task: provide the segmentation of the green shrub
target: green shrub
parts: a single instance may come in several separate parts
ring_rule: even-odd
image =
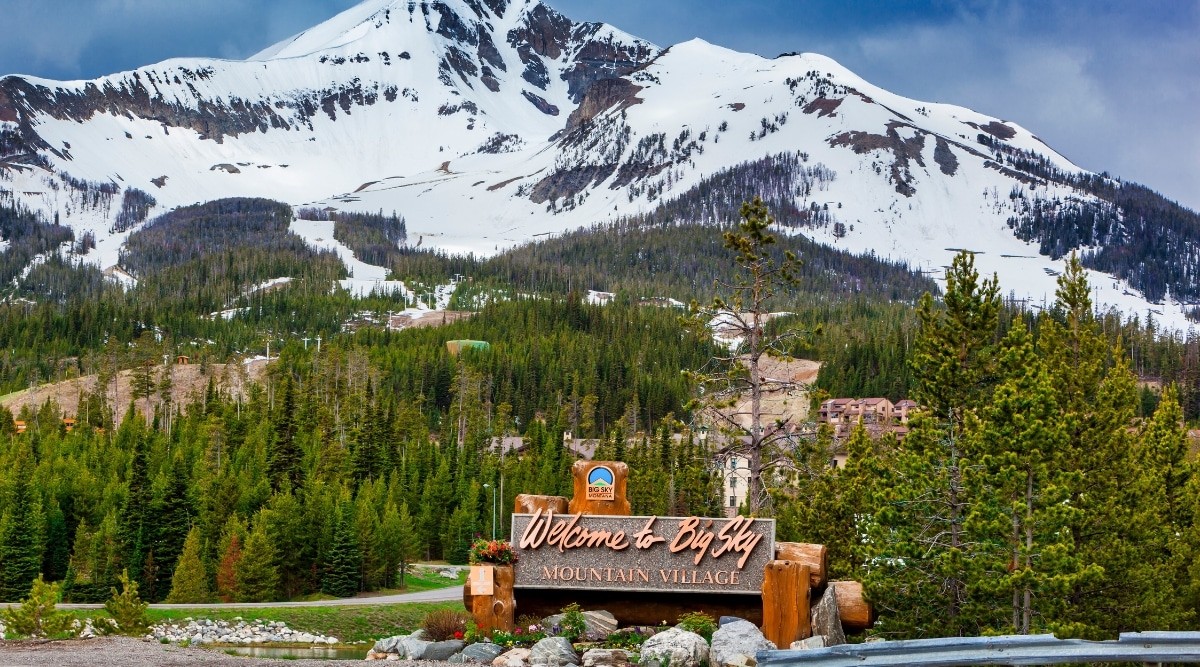
[[[470,617],[463,612],[449,609],[432,611],[427,614],[422,623],[422,629],[424,633],[424,639],[430,641],[442,641],[456,638],[461,639],[465,636]]]
[[[116,623],[120,633],[128,635],[139,635],[145,632],[149,624],[149,620],[146,613],[149,604],[139,598],[137,582],[130,580],[127,570],[122,572],[119,580],[122,586],[122,590],[119,594],[114,586],[111,590],[111,598],[105,602],[105,608]]]
[[[614,649],[633,650],[639,649],[649,636],[652,630],[634,627],[620,629],[608,635],[603,644],[604,648]]]
[[[69,633],[72,629],[76,619],[71,613],[57,610],[56,605],[59,598],[59,585],[45,582],[40,574],[32,585],[29,597],[21,601],[20,606],[7,608],[2,615],[8,633],[22,637],[47,637]]]
[[[716,621],[709,615],[703,612],[691,612],[681,617],[677,627],[701,635],[707,641],[711,642],[712,635],[718,627]]]
[[[562,617],[559,635],[573,641],[577,641],[585,635],[586,631],[586,620],[582,610],[577,603],[572,603],[561,609]]]

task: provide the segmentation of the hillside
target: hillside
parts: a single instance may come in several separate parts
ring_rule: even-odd
[[[210,383],[227,399],[246,400],[249,383],[262,383],[266,367],[266,359],[262,358],[238,364],[209,364],[206,368],[200,364],[174,364],[170,365],[171,403],[177,406],[188,405],[202,399]],[[85,421],[88,417],[80,404],[80,398],[96,390],[97,375],[88,375],[69,380],[46,384],[0,397],[0,405],[18,416],[25,407],[36,413],[47,401],[52,401],[63,415]],[[161,395],[158,391],[153,398],[132,400],[134,379],[132,370],[124,370],[118,373],[105,392],[110,405],[127,406],[131,403],[148,421],[153,420],[161,405]],[[153,367],[153,378],[162,378],[164,366]]]

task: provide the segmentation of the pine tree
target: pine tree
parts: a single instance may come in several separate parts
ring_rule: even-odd
[[[1129,510],[1142,504],[1135,484],[1130,484],[1130,471],[1138,468],[1132,431],[1137,405],[1136,380],[1125,360],[1109,346],[1094,316],[1086,274],[1077,258],[1071,257],[1058,280],[1055,305],[1050,316],[1041,317],[1038,346],[1060,398],[1059,420],[1065,435],[1065,459],[1077,482],[1071,492],[1070,505],[1081,513],[1071,529],[1076,554],[1082,563],[1099,565],[1103,574],[1078,580],[1066,596],[1073,628],[1059,627],[1060,634],[1096,639],[1110,638],[1122,631],[1159,628],[1165,601],[1174,593],[1159,572],[1159,564],[1145,549],[1152,529]]]
[[[65,578],[70,560],[70,544],[68,538],[68,528],[64,514],[56,500],[51,500],[50,505],[45,514],[45,536],[41,571],[48,580],[55,581],[60,581]]]
[[[720,293],[706,310],[692,305],[694,324],[706,331],[713,318],[719,318],[724,329],[742,340],[735,354],[719,359],[727,371],[718,375],[698,373],[692,376],[702,387],[714,387],[711,415],[722,421],[722,426],[745,438],[745,444],[734,445],[734,449],[747,460],[749,469],[748,510],[753,514],[770,512],[770,495],[764,480],[786,459],[778,449],[788,437],[786,423],[767,424],[761,407],[765,391],[787,389],[796,383],[764,377],[760,367],[765,355],[785,356],[787,347],[803,332],[793,328],[767,330],[770,308],[778,292],[796,287],[799,283],[798,273],[802,263],[792,250],[775,250],[777,239],[767,230],[776,222],[761,198],[742,203],[738,228],[723,233],[724,247],[734,253],[737,272],[732,282],[718,281],[715,287]],[[749,424],[742,424],[742,416],[724,408],[744,394],[749,394]],[[744,439],[737,437],[733,441],[740,444]]]
[[[392,588],[395,583],[401,560],[401,517],[393,500],[388,500],[375,537],[374,551],[379,555],[378,571],[375,576],[382,588]],[[409,519],[411,529],[411,516]]]
[[[272,488],[278,490],[285,481],[293,488],[299,488],[302,481],[302,468],[301,453],[296,441],[295,408],[295,391],[291,375],[287,374],[284,379],[281,399],[273,419],[274,423],[273,434],[268,459],[268,469]]]
[[[1004,380],[996,389],[991,403],[985,408],[981,433],[968,436],[980,440],[979,464],[966,473],[974,500],[967,526],[972,538],[987,546],[979,555],[981,570],[969,585],[977,615],[990,629],[1006,634],[1029,634],[1042,630],[1074,630],[1062,595],[1084,580],[1101,575],[1100,567],[1081,562],[1075,553],[1071,530],[1080,518],[1080,511],[1068,502],[1079,478],[1069,470],[1059,399],[1051,378],[1022,328],[1016,327],[1006,337],[1000,370]]]
[[[443,556],[447,561],[453,564],[467,564],[470,546],[479,532],[480,523],[479,516],[479,509],[480,485],[476,482],[472,481],[467,492],[459,504],[452,512],[446,524],[445,533],[442,542],[445,550]]]
[[[400,506],[398,519],[397,536],[398,547],[396,552],[396,556],[399,567],[399,575],[401,586],[406,586],[406,577],[409,565],[416,561],[421,550],[421,546],[413,518],[409,512],[407,502]]]
[[[245,547],[234,569],[236,588],[241,601],[250,602],[265,602],[277,599],[278,592],[279,574],[276,565],[276,552],[265,529],[262,521],[256,520],[254,526],[247,539]]]
[[[890,436],[879,442],[873,441],[862,424],[854,428],[847,442],[847,457],[845,467],[839,468],[829,465],[830,435],[828,428],[822,429],[797,466],[798,474],[797,487],[786,502],[778,503],[781,510],[778,520],[781,539],[822,544],[826,545],[829,556],[829,576],[833,579],[856,579],[862,576],[861,568],[867,555],[862,544],[862,536],[866,534],[872,518],[878,486],[885,484],[889,476],[885,455],[895,450],[895,438]]]
[[[351,506],[338,509],[331,542],[326,555],[322,571],[321,590],[325,593],[339,597],[352,597],[359,592],[361,557],[351,518],[347,515]]]
[[[212,602],[214,597],[208,579],[207,573],[202,560],[200,532],[199,527],[193,526],[188,533],[172,577],[170,592],[166,599],[167,603],[203,603]]]
[[[132,452],[125,501],[118,519],[119,536],[122,547],[123,562],[127,570],[132,573],[135,579],[142,576],[145,568],[147,552],[152,548],[149,523],[146,518],[152,500],[148,471],[147,435],[139,428],[142,424],[140,417],[127,417],[118,431],[118,439],[122,438],[122,431],[129,429],[129,437],[132,441]]]
[[[39,577],[42,558],[42,513],[32,485],[33,466],[28,448],[21,444],[15,465],[12,487],[7,504],[7,511],[0,526],[0,599],[7,601],[18,601],[29,591],[34,581]]]
[[[891,469],[892,480],[881,489],[881,504],[870,527],[871,559],[880,565],[869,571],[864,582],[870,595],[891,618],[884,624],[890,633],[906,637],[979,634],[989,622],[969,609],[968,587],[977,573],[979,544],[969,537],[966,526],[973,499],[964,476],[977,463],[978,445],[967,438],[978,412],[989,402],[996,380],[997,334],[1000,304],[996,278],[979,282],[972,255],[964,251],[955,257],[946,275],[945,310],[935,310],[930,294],[923,295],[918,309],[921,325],[911,361],[915,380],[914,397],[925,409],[912,422],[902,450]]]
[[[956,255],[946,273],[946,291],[943,299],[944,309],[935,309],[931,295],[925,294],[920,301],[917,311],[922,325],[914,347],[912,364],[915,381],[913,399],[938,419],[948,420],[957,434],[961,434],[965,413],[986,404],[995,380],[995,371],[1000,305],[998,281],[994,276],[980,283],[972,254],[964,251]]]
[[[1183,426],[1183,416],[1175,386],[1168,386],[1163,392],[1158,407],[1140,435],[1136,458],[1139,464],[1133,484],[1138,501],[1133,511],[1139,524],[1146,530],[1142,551],[1147,562],[1155,565],[1162,584],[1154,590],[1160,594],[1150,604],[1157,611],[1155,629],[1181,629],[1190,627],[1198,610],[1179,604],[1181,591],[1187,591],[1192,585],[1189,569],[1193,567],[1194,555],[1188,536],[1194,523],[1195,499],[1189,497],[1193,464],[1188,463],[1188,446]]]
[[[243,543],[246,538],[246,526],[235,513],[228,520],[222,531],[219,548],[219,560],[217,565],[215,578],[217,593],[222,602],[233,602],[241,599],[241,594],[238,587],[237,574],[238,567],[243,555]]]
[[[171,473],[161,496],[153,501],[150,513],[153,518],[151,547],[157,569],[157,575],[154,580],[148,580],[144,593],[147,600],[157,602],[164,598],[169,591],[172,574],[176,568],[176,563],[190,529],[192,510],[188,492],[189,482],[182,459],[176,459],[171,468]]]
[[[379,481],[362,485],[354,503],[354,528],[356,541],[359,546],[360,558],[359,590],[374,590],[380,586],[379,574],[382,562],[377,543],[380,526],[380,521],[375,509],[375,500],[373,490],[378,487]]]
[[[266,530],[277,552],[282,592],[286,598],[293,598],[310,591],[311,565],[315,555],[314,542],[306,524],[303,505],[292,492],[288,484],[271,496],[267,506],[259,513],[259,520],[264,522]]]

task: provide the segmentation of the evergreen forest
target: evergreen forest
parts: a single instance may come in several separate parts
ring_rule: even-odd
[[[736,222],[713,217],[701,226],[664,213],[581,230],[488,257],[448,256],[401,245],[408,231],[397,213],[334,218],[335,237],[372,257],[417,293],[356,297],[335,285],[347,272],[334,253],[315,251],[287,230],[294,211],[280,203],[243,197],[185,207],[150,221],[131,234],[122,261],[137,284],[117,286],[94,268],[54,254],[22,275],[27,259],[75,240],[69,230],[0,202],[7,290],[0,306],[0,392],[94,374],[99,380],[79,397],[80,415],[67,415],[53,401],[0,416],[0,597],[19,600],[40,572],[74,602],[104,601],[125,570],[152,601],[268,601],[396,588],[406,564],[432,558],[462,564],[476,536],[506,533],[505,511],[518,493],[569,495],[571,454],[563,435],[598,439],[597,457],[629,462],[635,514],[718,516],[726,489],[712,462],[717,441],[694,437],[699,395],[688,374],[725,352],[674,303],[708,302],[736,277],[737,265],[720,239]],[[767,480],[780,539],[828,544],[833,577],[863,580],[881,618],[875,632],[888,637],[1050,632],[1092,638],[1141,629],[1195,629],[1200,623],[1200,475],[1184,429],[1200,420],[1200,340],[1093,309],[1080,260],[1069,255],[1054,306],[1036,314],[1021,309],[963,253],[948,271],[945,293],[909,267],[814,245],[800,235],[779,234],[770,252],[801,259],[794,285],[772,299],[770,329],[818,332],[791,340],[787,354],[823,362],[811,400],[834,396],[912,398],[924,408],[904,438],[871,438],[861,429],[843,442],[821,427],[776,442],[769,456],[787,462]],[[457,277],[450,307],[472,314],[439,326],[388,330],[385,319]],[[205,377],[205,389],[180,399],[171,392],[168,359],[189,355]],[[230,376],[271,346],[266,374],[242,392]],[[108,387],[116,373],[133,368],[133,394],[115,399]],[[487,340],[488,349],[450,353],[448,340]],[[845,468],[829,468],[829,453],[840,447],[849,453]],[[589,302],[589,289],[613,293],[605,306]],[[511,435],[524,438],[519,450],[495,446]],[[700,212],[712,201],[679,202]],[[147,202],[128,203],[135,218]]]

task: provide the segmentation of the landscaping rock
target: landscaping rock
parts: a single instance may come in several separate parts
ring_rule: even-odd
[[[390,637],[383,638],[376,641],[370,652],[385,654],[398,654],[404,651],[401,641],[404,637],[403,635],[398,635]],[[401,655],[402,659],[405,656]]]
[[[813,635],[825,637],[826,646],[845,644],[846,638],[839,614],[836,586],[829,586],[811,612],[811,624]]]
[[[792,650],[806,650],[824,648],[828,645],[825,635],[815,635],[806,639],[793,642],[789,648]]]
[[[605,638],[617,629],[617,620],[614,615],[607,611],[602,610],[584,611],[585,619],[588,633],[596,636],[600,639]]]
[[[494,667],[528,667],[531,654],[530,649],[524,648],[514,648],[500,655],[491,662]]]
[[[531,649],[530,664],[535,667],[562,667],[566,665],[580,665],[580,659],[570,640],[564,637],[547,637],[537,642]]]
[[[421,657],[424,660],[435,660],[444,661],[463,650],[466,645],[464,641],[456,639],[448,640],[430,643],[425,649]]]
[[[173,643],[188,642],[194,644],[223,643],[232,644],[259,644],[280,642],[318,644],[334,644],[338,642],[337,638],[299,632],[287,627],[285,623],[276,621],[272,622],[260,621],[247,622],[241,619],[213,621],[206,619],[197,620],[185,619],[185,624],[163,623],[152,626],[145,638],[154,641]]]
[[[747,620],[740,617],[732,616],[720,616],[718,622],[718,626],[723,626],[732,623]]]
[[[640,664],[649,667],[696,667],[709,661],[709,644],[698,634],[677,628],[672,628],[648,638],[642,646]]]
[[[613,649],[593,648],[585,652],[582,657],[582,667],[627,667],[629,664],[628,653],[621,649]]]
[[[709,658],[712,667],[743,667],[757,665],[756,654],[762,650],[776,650],[775,644],[767,640],[759,628],[749,621],[741,620],[720,626],[713,634]]]
[[[483,663],[487,664],[492,662],[503,652],[503,648],[493,643],[485,642],[469,644],[459,653],[450,658],[449,662],[453,663],[474,662]]]
[[[425,652],[428,646],[433,643],[410,636],[401,638],[400,643],[403,648],[403,653],[406,659],[411,660],[419,660],[424,658]]]
[[[617,621],[614,615],[607,611],[600,610],[584,611],[585,627],[586,638],[593,641],[601,641],[617,629]],[[563,614],[555,614],[542,619],[542,625],[547,628],[557,626],[561,627]]]

